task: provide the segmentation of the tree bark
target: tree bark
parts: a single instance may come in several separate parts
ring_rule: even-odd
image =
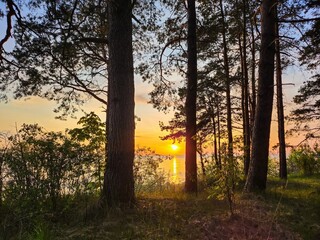
[[[217,120],[217,128],[218,144],[218,159],[220,168],[222,167],[222,163],[221,150],[221,128],[220,113],[221,115],[219,103],[220,102],[216,101],[216,105],[217,113],[216,112]]]
[[[276,78],[277,100],[277,108],[278,124],[278,128],[279,150],[279,156],[280,166],[279,175],[281,179],[287,179],[287,173],[286,152],[285,134],[284,119],[284,108],[283,101],[282,80],[282,76],[281,55],[280,50],[279,29],[279,24],[280,23],[276,22],[276,30],[275,28],[276,34],[275,48],[276,50]]]
[[[211,117],[213,125],[213,126],[214,142],[213,140],[214,150],[214,156],[215,162],[217,167],[221,168],[221,164],[218,158],[218,154],[217,139],[217,126],[215,118],[215,114],[213,112]]]
[[[251,98],[251,114],[250,125],[251,127],[250,136],[252,140],[252,131],[254,123],[255,114],[256,104],[256,56],[255,58],[256,50],[255,38],[254,29],[254,25],[253,20],[250,21],[251,35],[251,59],[251,89],[252,93]]]
[[[197,62],[196,29],[196,17],[195,0],[188,0],[188,34],[187,38],[188,54],[187,84],[187,90],[185,107],[186,111],[186,146],[185,179],[185,191],[189,193],[197,193],[197,177],[196,144],[196,109],[197,87]]]
[[[250,133],[251,131],[250,126],[249,105],[249,81],[248,76],[247,55],[246,51],[247,39],[247,34],[246,30],[247,22],[247,18],[246,14],[247,4],[246,0],[243,0],[243,33],[243,49],[243,56],[242,60],[243,72],[243,84],[244,106],[244,111],[243,115],[244,119],[244,171],[246,176],[248,173],[249,166],[250,162],[250,152],[251,138]]]
[[[203,143],[202,139],[199,139],[199,145],[197,149],[197,153],[199,154],[200,159],[201,169],[204,177],[205,175],[206,177],[206,172],[204,160],[203,153]]]
[[[269,141],[270,135],[270,130],[272,111],[274,89],[274,67],[275,45],[275,20],[276,22],[275,13],[275,0],[263,0],[261,6],[261,44],[259,65],[258,94],[255,120],[254,124],[252,146],[252,158],[250,164],[248,175],[245,187],[245,191],[250,192],[257,190],[265,190],[266,186],[268,166]]]
[[[109,1],[108,9],[109,29],[109,63],[108,74],[109,80],[107,128],[107,159],[104,183],[103,200],[109,205],[130,205],[135,201],[134,190],[133,168],[134,150],[134,86],[133,63],[132,36],[132,0],[119,0],[117,1]]]
[[[226,81],[226,86],[225,84],[226,89],[226,93],[227,113],[227,122],[228,142],[228,156],[231,160],[233,157],[233,144],[232,123],[231,102],[230,78],[229,71],[229,63],[228,52],[226,36],[226,26],[224,12],[222,0],[220,0],[221,20],[222,28],[223,48],[224,66],[224,70]]]

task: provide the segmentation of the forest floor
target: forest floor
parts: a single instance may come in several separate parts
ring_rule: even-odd
[[[21,221],[18,229],[7,229],[7,236],[0,235],[0,240],[18,239],[25,240],[138,240],[209,240],[213,239],[222,240],[236,239],[241,240],[251,239],[256,240],[262,239],[277,240],[293,239],[320,240],[320,175],[309,177],[290,177],[286,183],[276,179],[269,180],[266,193],[247,195],[242,194],[240,185],[233,202],[233,214],[231,214],[229,202],[208,197],[214,190],[202,190],[197,196],[184,194],[181,186],[171,185],[159,192],[138,194],[136,207],[129,209],[116,209],[102,210],[98,206],[97,201],[88,196],[76,197],[77,203],[70,203],[69,210],[61,215],[52,215],[40,216],[39,220],[32,219]],[[21,231],[25,224],[33,227],[27,231]],[[5,225],[0,225],[0,233],[6,230],[2,229]]]
[[[201,240],[220,239],[271,239],[275,240],[294,239],[320,239],[320,176],[312,177],[291,177],[286,184],[275,179],[268,182],[268,192],[260,195],[243,195],[239,192],[236,196],[234,203],[234,215],[230,214],[229,206],[227,202],[207,198],[207,194],[202,193],[197,196],[187,196],[178,189],[139,196],[136,207],[128,210],[113,209],[100,218],[94,208],[83,211],[81,216],[76,216],[66,224],[58,224],[50,230],[55,239],[75,239],[79,240],[100,239],[135,239],[139,240],[150,239],[161,239],[165,240],[174,239],[197,239]]]

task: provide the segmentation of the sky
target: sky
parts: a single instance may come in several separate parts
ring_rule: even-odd
[[[31,124],[36,123],[48,130],[63,131],[67,128],[71,128],[76,127],[78,119],[84,115],[84,113],[80,111],[76,119],[68,118],[67,122],[56,119],[53,111],[56,103],[37,97],[31,97],[27,99],[15,100],[10,100],[8,103],[0,102],[0,111],[1,115],[0,122],[0,132],[9,132],[14,133],[23,123],[27,123]],[[180,156],[184,154],[184,145],[180,144],[178,150],[174,151],[171,148],[172,141],[163,141],[158,137],[166,134],[160,131],[159,121],[167,123],[173,115],[173,113],[165,114],[153,108],[151,104],[148,104],[149,98],[148,94],[153,88],[151,84],[142,82],[140,76],[135,76],[135,104],[136,102],[135,114],[141,119],[136,126],[136,147],[141,147],[146,146],[151,148],[160,154],[172,154]],[[283,75],[284,89],[284,101],[287,114],[293,106],[292,97],[296,94],[299,87],[303,82],[307,80],[309,76],[300,68],[296,66],[287,68]],[[103,121],[105,120],[105,113],[103,110],[102,105],[94,100],[90,100],[81,109],[87,113],[93,111],[100,116]],[[270,146],[277,144],[277,133],[276,116],[274,113],[273,120]],[[3,21],[0,21],[0,40],[5,30]],[[296,144],[302,139],[298,138],[292,138],[287,140],[292,144]],[[11,40],[5,47],[12,48],[13,42]]]
[[[21,126],[24,123],[32,124],[37,123],[49,131],[63,131],[67,128],[73,128],[77,126],[77,122],[84,114],[93,111],[98,114],[102,121],[105,121],[105,113],[101,104],[96,101],[92,100],[83,105],[81,111],[76,115],[78,119],[68,118],[66,121],[55,119],[56,114],[53,111],[56,103],[37,97],[31,97],[27,99],[17,100],[10,100],[8,103],[0,102],[1,115],[0,124],[0,132],[9,132],[14,133],[17,127]],[[171,118],[172,114],[167,114],[161,113],[152,107],[152,105],[147,103],[147,92],[144,91],[149,87],[144,83],[138,82],[136,85],[136,93],[135,104],[136,102],[135,114],[142,120],[137,122],[136,129],[136,147],[141,147],[146,146],[150,147],[158,153],[163,154],[170,154],[172,141],[163,141],[158,137],[165,134],[160,131],[159,121],[167,122]],[[176,153],[182,154],[182,145]]]
[[[14,133],[18,127],[25,123],[31,124],[36,123],[48,130],[63,131],[67,128],[72,128],[77,126],[78,119],[84,115],[84,112],[88,113],[93,110],[104,121],[105,117],[105,113],[101,104],[94,100],[91,100],[84,104],[77,115],[77,119],[69,118],[65,121],[55,119],[56,114],[53,111],[57,103],[38,97],[29,97],[29,98],[18,100],[10,100],[8,103],[0,102],[1,115],[0,122],[0,132],[9,132]],[[163,141],[158,137],[166,134],[160,131],[159,121],[167,122],[172,118],[173,112],[166,114],[155,109],[148,103],[149,99],[148,93],[153,88],[149,83],[143,83],[136,75],[135,98],[135,113],[142,121],[137,121],[136,130],[136,147],[141,147],[145,146],[150,147],[160,154],[173,154],[171,147],[172,141]],[[306,80],[306,76],[293,67],[290,72],[284,75],[284,83],[293,83],[296,85],[284,85],[284,99],[285,107],[287,112],[293,107],[292,98],[297,92],[297,85]],[[272,125],[271,142],[271,147],[277,143],[277,128],[275,111],[274,110]],[[184,153],[184,148],[182,143],[174,154],[181,155]],[[288,139],[293,144],[298,143],[299,139]]]
[[[16,100],[11,99],[8,103],[0,102],[0,132],[15,133],[17,129],[24,123],[32,124],[36,123],[43,127],[49,131],[63,131],[67,128],[72,128],[77,126],[77,122],[84,114],[93,111],[98,114],[102,121],[105,121],[105,113],[101,104],[94,100],[90,100],[82,106],[78,114],[76,114],[77,119],[69,118],[65,121],[55,119],[56,114],[52,111],[56,106],[55,102],[37,97],[29,97],[24,99]],[[159,121],[168,122],[174,114],[172,112],[168,114],[161,113],[152,107],[152,105],[147,103],[149,101],[148,94],[152,89],[152,85],[142,82],[141,78],[135,75],[135,115],[142,120],[138,121],[136,127],[136,147],[141,147],[146,146],[150,147],[158,153],[163,154],[171,154],[173,153],[171,148],[172,141],[163,141],[158,137],[165,134],[160,132]],[[5,33],[6,28],[6,24],[3,18],[0,21],[0,39],[2,39]],[[11,38],[5,45],[6,50],[12,49],[14,45],[14,41]],[[184,151],[182,144],[174,153],[177,155],[182,155]],[[0,9],[4,10],[4,3],[0,2]]]

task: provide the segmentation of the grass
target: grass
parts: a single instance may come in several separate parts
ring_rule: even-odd
[[[133,209],[122,210],[118,209],[113,209],[108,211],[103,218],[92,219],[86,222],[79,223],[79,221],[66,225],[61,225],[54,230],[57,239],[75,239],[79,240],[100,239],[137,239],[142,240],[159,239],[197,239],[201,234],[201,228],[195,224],[202,221],[206,218],[210,218],[215,215],[220,215],[226,211],[227,205],[221,201],[207,199],[203,196],[198,197],[194,196],[188,196],[180,192],[173,193],[171,192],[161,192],[161,193],[145,196],[138,197],[137,206]]]
[[[266,193],[266,200],[274,206],[279,205],[276,215],[278,221],[289,226],[294,231],[299,233],[303,239],[320,239],[320,175],[307,176],[290,176],[285,186],[283,182],[272,178],[269,182],[268,189]]]
[[[10,233],[7,238],[0,235],[0,240],[18,239],[49,240],[79,240],[102,239],[123,240],[127,239],[136,240],[149,240],[216,239],[302,239],[311,240],[320,239],[320,175],[310,177],[290,176],[287,185],[277,179],[270,179],[268,183],[268,190],[261,195],[242,196],[241,190],[236,196],[236,214],[231,217],[228,211],[228,204],[224,201],[207,198],[208,194],[204,191],[197,196],[184,194],[179,186],[162,191],[138,195],[137,205],[131,209],[113,209],[103,212],[97,206],[95,199],[90,199],[85,203],[80,202],[61,218],[54,218],[49,221],[47,217],[43,216],[35,220],[32,228],[25,233],[15,237]]]

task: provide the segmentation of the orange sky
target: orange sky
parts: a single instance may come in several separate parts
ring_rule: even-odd
[[[55,102],[51,102],[37,97],[33,97],[28,100],[13,100],[6,104],[0,101],[0,110],[1,114],[0,123],[0,132],[15,132],[16,126],[18,127],[25,123],[36,123],[48,130],[62,131],[66,128],[72,128],[76,126],[77,119],[70,118],[66,121],[56,120],[53,111],[55,107]],[[148,100],[148,93],[153,90],[152,84],[143,83],[139,77],[135,76],[136,108],[135,113],[141,120],[136,127],[136,147],[146,146],[150,147],[160,154],[173,154],[171,147],[172,141],[163,141],[158,137],[166,134],[160,131],[159,121],[167,122],[172,118],[172,113],[166,114],[159,112],[153,108],[151,104],[147,104]],[[284,89],[284,101],[287,112],[293,107],[292,98],[296,93],[301,83],[307,80],[310,74],[306,73],[299,67],[294,66],[287,68],[283,75]],[[102,106],[93,100],[83,106],[84,112],[88,113],[92,111],[99,115],[104,122],[105,115]],[[270,146],[277,144],[277,135],[276,116],[274,111]],[[179,155],[183,155],[185,150],[182,142],[179,148],[174,154]],[[292,144],[296,144],[300,142],[301,138],[287,139]],[[13,46],[12,39],[5,46],[11,48]],[[178,76],[173,75],[172,78],[178,80]],[[5,30],[0,28],[0,35]],[[80,112],[78,118],[85,114]],[[289,83],[295,85],[285,85]]]
[[[68,128],[73,128],[77,126],[78,119],[68,118],[67,122],[55,119],[56,114],[52,112],[55,107],[55,102],[50,102],[44,99],[37,97],[32,97],[27,100],[11,100],[8,104],[0,102],[1,115],[0,122],[0,132],[9,132],[13,133],[16,131],[16,127],[20,127],[24,123],[32,124],[37,123],[47,130],[62,131]],[[163,154],[172,154],[173,152],[171,148],[172,141],[163,141],[158,137],[165,134],[160,131],[159,121],[167,122],[171,118],[172,114],[167,114],[161,113],[154,109],[151,104],[147,104],[147,100],[142,98],[140,95],[136,99],[136,115],[142,120],[137,122],[136,129],[136,146],[141,147],[145,146],[150,147],[158,153]],[[103,110],[102,105],[93,100],[83,106],[83,111],[87,113],[94,111],[104,121],[105,117],[105,113]],[[179,155],[183,154],[184,150],[183,146],[180,146],[178,150],[174,153]],[[78,118],[85,114],[80,111],[77,115]]]
[[[0,132],[15,132],[16,126],[20,126],[24,123],[36,123],[48,130],[62,131],[66,128],[72,128],[76,126],[77,119],[73,119],[69,118],[68,121],[63,121],[54,119],[55,115],[52,110],[55,108],[55,103],[37,97],[33,97],[26,101],[22,100],[13,100],[6,104],[0,101],[0,111],[1,115],[0,122]],[[135,113],[142,121],[137,123],[136,132],[136,146],[146,146],[150,147],[160,154],[173,154],[172,149],[170,147],[172,141],[164,141],[160,140],[159,136],[164,135],[160,130],[159,121],[168,122],[173,113],[165,115],[152,108],[152,105],[147,104],[148,98],[148,93],[153,89],[152,84],[142,83],[140,79],[136,76],[136,82],[135,86],[136,96],[136,106]],[[294,106],[292,103],[292,98],[297,92],[299,85],[308,79],[309,75],[297,66],[287,68],[283,75],[283,83],[292,83],[295,85],[284,85],[284,101],[287,111]],[[104,120],[105,114],[100,104],[90,100],[82,109],[87,113],[93,111],[97,114]],[[270,146],[272,146],[277,143],[277,135],[276,116],[274,113]],[[184,146],[180,143],[180,148],[174,154],[179,155],[184,154]],[[3,25],[3,21],[0,21],[0,37],[4,31]],[[10,49],[14,45],[11,39],[5,46]],[[298,143],[300,138],[293,140],[289,139],[290,143]],[[80,112],[77,117],[85,115]],[[175,80],[178,76],[172,76]]]
[[[16,126],[20,127],[23,123],[27,123],[31,124],[36,123],[48,130],[62,131],[66,128],[71,128],[76,127],[77,119],[68,118],[67,121],[56,120],[53,111],[55,107],[55,102],[50,102],[44,99],[37,97],[32,97],[27,100],[12,100],[7,104],[0,102],[1,117],[0,122],[0,132],[7,132],[5,131],[15,132]],[[159,154],[184,155],[184,144],[180,142],[178,151],[172,151],[171,147],[172,141],[163,141],[158,137],[166,134],[160,131],[159,122],[160,120],[166,123],[172,118],[172,113],[165,114],[154,109],[151,104],[148,104],[148,94],[152,89],[152,85],[145,83],[143,83],[137,79],[135,88],[136,94],[136,105],[135,114],[141,119],[136,126],[136,147],[141,147],[145,146],[150,147]],[[104,122],[105,114],[103,111],[102,105],[93,100],[83,106],[83,111],[87,113],[94,111]],[[292,97],[297,91],[297,86],[285,86],[284,92],[285,92],[284,100],[287,110],[294,106],[291,101]],[[272,126],[271,141],[270,146],[277,144],[277,133],[276,116],[274,111]],[[299,73],[293,73],[285,75],[285,82],[297,82],[295,78],[301,77]],[[302,138],[291,139],[287,140],[292,144],[297,144]],[[79,111],[78,118],[85,114]]]

